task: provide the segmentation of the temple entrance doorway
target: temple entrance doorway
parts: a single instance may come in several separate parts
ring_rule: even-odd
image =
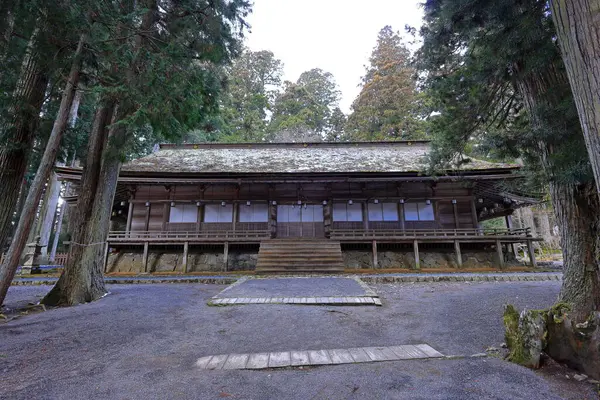
[[[324,238],[323,210],[323,206],[319,205],[303,204],[299,205],[295,204],[285,205],[277,205],[277,238],[284,238],[302,237],[311,238]]]

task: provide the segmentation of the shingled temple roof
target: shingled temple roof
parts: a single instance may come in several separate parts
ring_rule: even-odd
[[[402,142],[319,143],[233,144],[216,144],[212,143],[180,145],[161,145],[158,151],[124,165],[121,171],[129,174],[139,173],[253,173],[366,173],[370,172],[387,173],[404,173],[424,171],[427,167],[425,156],[429,150],[429,141],[406,141]],[[495,163],[473,159],[462,165],[458,170],[465,171],[516,168],[517,164]]]

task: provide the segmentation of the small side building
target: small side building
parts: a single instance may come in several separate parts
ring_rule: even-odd
[[[531,244],[535,239],[528,228],[512,229],[509,217],[516,208],[533,204],[536,200],[508,190],[509,183],[521,179],[518,165],[473,160],[436,176],[426,175],[426,157],[430,144],[426,141],[400,142],[237,144],[164,144],[154,153],[124,165],[120,174],[107,247],[106,272],[176,272],[185,273],[209,271],[310,272],[339,272],[345,269],[392,268],[501,268],[518,263],[515,257],[516,244],[529,249],[531,262],[535,263]],[[483,229],[479,222],[494,217],[507,217],[507,229]],[[82,176],[80,168],[58,167],[60,179],[76,181]]]

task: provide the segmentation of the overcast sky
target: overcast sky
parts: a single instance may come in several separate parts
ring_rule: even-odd
[[[344,112],[349,112],[351,103],[359,92],[360,77],[364,74],[364,65],[368,63],[368,58],[376,42],[377,32],[387,24],[404,34],[405,25],[420,27],[422,18],[422,10],[419,5],[424,0],[255,0],[252,14],[249,19],[252,28],[246,39],[247,46],[252,50],[270,50],[284,62],[284,80],[296,81],[302,72],[318,67],[333,74],[342,93],[341,107]]]

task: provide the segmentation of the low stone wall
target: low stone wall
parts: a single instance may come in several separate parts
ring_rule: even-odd
[[[456,256],[453,251],[438,250],[432,251],[425,250],[420,252],[420,265],[422,269],[433,268],[458,268]],[[398,268],[406,268],[411,269],[415,268],[414,252],[410,251],[380,251],[378,254],[378,263],[377,268],[385,269]],[[494,251],[479,250],[481,251],[462,251],[463,268],[499,268],[497,253]],[[355,269],[364,269],[373,268],[372,261],[373,256],[371,251],[357,250],[346,250],[342,252],[346,268]],[[514,265],[521,265],[510,252],[505,255],[505,264],[509,266]]]
[[[198,253],[192,251],[188,255],[188,261],[187,272],[211,272],[232,271],[246,271],[255,269],[258,255],[258,253],[246,251],[242,252],[230,250],[228,257],[228,264],[226,269],[224,263],[224,256],[223,252],[214,251]],[[116,272],[125,273],[139,273],[143,272],[142,259],[142,252],[133,252],[128,250],[109,254],[107,265],[107,272],[112,273]],[[162,252],[150,251],[148,255],[148,272],[179,272],[183,273],[183,256],[182,252]]]
[[[222,251],[189,252],[187,272],[251,271],[256,268],[258,253],[247,250],[229,250],[227,269],[224,265],[224,256]],[[129,250],[109,254],[107,272],[134,273],[143,272],[142,261],[142,253]],[[151,250],[148,257],[148,272],[183,272],[182,252],[168,251],[157,252]],[[393,250],[395,251],[379,251],[377,268],[383,269],[402,268],[411,269],[415,268],[414,255],[411,251]],[[420,252],[421,269],[434,268],[458,268],[454,251],[440,250],[426,250]],[[463,261],[463,268],[499,268],[496,251],[469,250],[462,253]],[[372,269],[372,252],[365,250],[343,250],[344,266],[349,269]],[[509,266],[522,265],[514,257],[511,252],[505,255],[505,264]]]

